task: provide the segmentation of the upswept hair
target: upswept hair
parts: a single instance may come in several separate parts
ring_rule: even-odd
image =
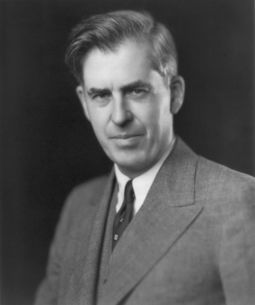
[[[147,12],[142,12],[126,10],[116,11],[103,14],[94,15],[81,21],[72,31],[70,37],[70,41],[65,54],[65,61],[70,70],[80,85],[83,81],[82,72],[83,61],[85,57],[93,48],[97,48],[103,51],[114,51],[125,39],[134,39],[139,42],[144,41],[150,44],[152,49],[151,55],[152,67],[165,77],[170,77],[177,74],[178,66],[178,61],[175,43],[173,37],[168,29],[162,23],[155,21],[153,17]]]

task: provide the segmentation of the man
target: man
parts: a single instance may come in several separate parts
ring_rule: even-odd
[[[131,11],[118,11],[91,17],[83,21],[73,30],[66,56],[67,62],[78,82],[76,91],[97,138],[105,152],[115,165],[110,175],[93,180],[75,189],[68,199],[63,211],[50,252],[47,275],[38,292],[36,304],[83,305],[99,304],[104,305],[157,305],[175,304],[210,305],[255,305],[255,182],[253,178],[236,172],[198,156],[186,146],[182,140],[174,135],[173,116],[181,108],[184,97],[184,80],[178,73],[176,48],[172,36],[165,26],[155,21],[149,14]]]

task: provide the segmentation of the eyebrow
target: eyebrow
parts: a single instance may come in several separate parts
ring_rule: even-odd
[[[120,88],[124,93],[127,92],[131,91],[133,89],[138,87],[142,87],[148,89],[149,91],[152,87],[151,84],[148,83],[141,80],[138,80],[131,83],[125,85]],[[111,89],[107,88],[97,88],[91,87],[87,92],[88,95],[91,96],[96,94],[109,93],[111,92]]]
[[[140,80],[133,82],[129,84],[125,85],[121,88],[122,91],[127,92],[132,90],[132,89],[140,87],[148,89],[148,90],[152,88],[151,84],[148,83]]]
[[[100,94],[110,93],[111,92],[110,89],[105,88],[99,89],[101,88],[90,88],[87,92],[88,95],[91,96],[95,95]]]

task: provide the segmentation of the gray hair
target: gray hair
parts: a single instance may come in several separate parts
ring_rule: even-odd
[[[178,61],[176,47],[173,37],[167,27],[161,23],[156,21],[148,12],[142,12],[127,10],[124,10],[94,15],[81,21],[72,31],[70,37],[70,42],[65,55],[65,62],[76,79],[80,84],[83,81],[82,72],[83,61],[88,52],[95,48],[105,51],[112,51],[126,39],[135,39],[138,41],[147,41],[151,46],[152,50],[151,55],[152,67],[162,75],[170,77],[177,74],[178,66]]]

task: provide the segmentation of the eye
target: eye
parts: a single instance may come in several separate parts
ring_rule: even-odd
[[[110,92],[104,91],[106,92],[102,91],[104,92],[99,92],[92,95],[91,96],[92,100],[99,100],[97,101],[104,100],[108,100],[110,98],[111,94]]]
[[[140,94],[146,92],[146,90],[142,88],[135,88],[135,90],[134,88],[132,92],[135,94]]]
[[[142,97],[148,93],[150,91],[146,88],[140,87],[135,87],[137,88],[133,88],[129,90],[130,91],[126,93],[129,95],[130,95],[134,97]]]

